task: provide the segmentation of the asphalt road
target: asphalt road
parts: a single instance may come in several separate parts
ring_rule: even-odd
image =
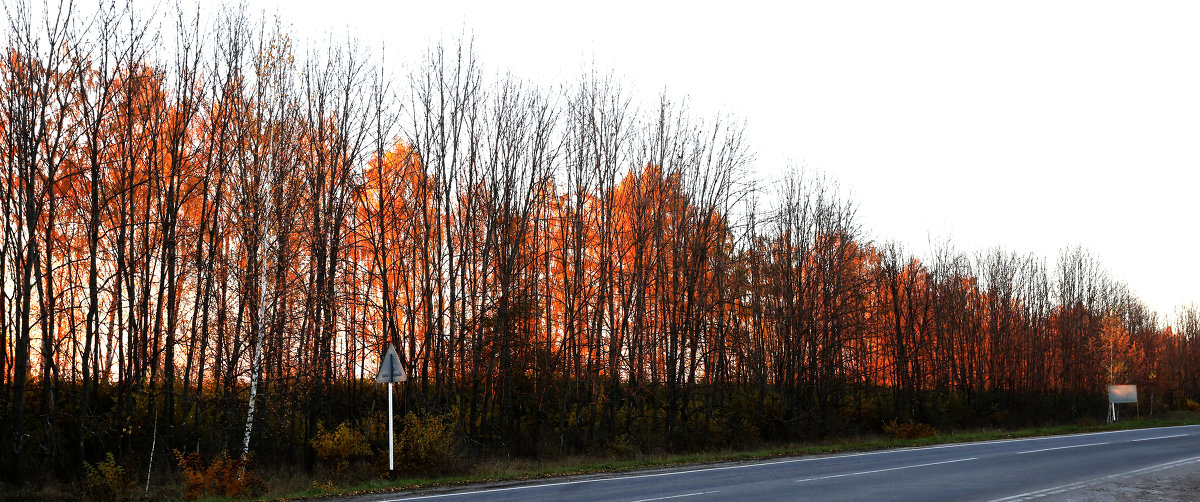
[[[663,500],[693,502],[712,500],[805,500],[838,501],[891,500],[897,501],[972,500],[1012,502],[1045,498],[1064,501],[1093,487],[1116,485],[1176,469],[1194,469],[1200,462],[1200,425],[970,443],[825,456],[808,456],[753,463],[736,463],[680,469],[564,479],[533,483],[460,488],[452,491],[384,494],[354,499],[363,502],[394,502],[412,500],[457,501],[569,500],[643,502]]]

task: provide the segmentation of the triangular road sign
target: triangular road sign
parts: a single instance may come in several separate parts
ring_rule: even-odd
[[[404,382],[407,378],[406,372],[399,359],[394,345],[390,344],[389,345],[386,353],[381,361],[381,365],[376,379],[376,383],[387,383]]]

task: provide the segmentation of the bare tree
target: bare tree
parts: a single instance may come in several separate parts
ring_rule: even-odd
[[[47,328],[49,311],[35,313],[33,300],[35,285],[39,288],[40,300],[46,306],[54,293],[45,289],[45,270],[51,266],[51,251],[44,235],[55,216],[54,188],[60,176],[59,170],[66,156],[65,146],[71,141],[68,121],[71,112],[70,63],[68,57],[71,4],[46,5],[42,19],[36,19],[31,4],[5,5],[7,19],[5,64],[3,68],[4,89],[0,98],[0,121],[3,125],[5,150],[4,164],[5,252],[14,258],[13,267],[17,272],[10,281],[16,315],[1,323],[6,339],[13,332],[12,390],[12,413],[7,425],[13,451],[12,463],[7,471],[12,479],[20,481],[24,473],[22,462],[27,435],[24,422],[26,394],[30,371],[30,349],[34,325],[43,322]],[[41,358],[53,360],[52,347],[43,344]],[[43,387],[49,375],[43,374]],[[41,333],[44,344],[47,333]]]

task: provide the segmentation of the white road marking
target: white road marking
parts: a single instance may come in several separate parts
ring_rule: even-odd
[[[534,484],[458,492],[383,500],[377,502],[394,502],[429,499],[481,493],[518,490],[601,482],[672,476],[767,466],[783,464],[809,462],[840,459],[862,456],[879,455],[904,451],[909,452],[925,448],[909,448],[889,450],[864,452],[815,457],[805,457],[763,462],[685,470],[646,474],[577,480],[539,484]]]
[[[1018,442],[1026,442],[1100,435],[1116,434],[1133,432],[1147,429],[1121,429],[1117,430],[1096,432],[1041,436],[1021,438],[991,440],[970,442],[952,443],[939,445],[919,447],[899,448],[870,453],[884,453],[940,449],[992,444]],[[1173,426],[1153,428],[1155,430],[1166,431],[1170,429],[1185,428],[1195,428],[1200,426],[1192,425],[1182,425],[1178,426]]]
[[[1200,456],[1197,456],[1139,469],[1085,481],[1067,484],[993,500],[990,502],[1019,502],[1061,493],[1098,484],[1104,482],[1168,469],[1200,461]]]
[[[640,499],[632,502],[647,502],[670,499],[688,497],[719,493],[719,490],[712,491],[700,492],[692,493],[661,497],[644,499]]]
[[[1163,436],[1147,438],[1135,439],[1129,441],[1131,442],[1135,442],[1165,439],[1181,437],[1190,435],[1188,434],[1177,434],[1175,435]]]
[[[1130,432],[1134,430],[1119,430],[1054,436],[1046,436],[958,443],[921,447],[904,448],[814,457],[803,457],[780,460],[667,472],[592,479],[575,480],[542,484],[534,484],[419,496],[398,498],[379,501],[380,502],[396,502],[410,500],[421,500],[474,494],[485,492],[495,492],[611,481],[682,475],[715,471],[739,469],[784,464],[832,460],[863,456],[879,455],[937,449],[951,448],[1013,442],[1038,441],[1054,439]],[[1197,428],[1193,425],[1156,428],[1163,431],[1180,428]]]
[[[913,465],[874,470],[823,476],[797,480],[796,483],[800,483],[812,481],[836,478],[868,474],[891,471],[923,467],[929,466],[969,461],[978,459],[978,457],[967,458]]]
[[[1073,445],[1040,449],[1017,452],[1018,455],[1023,454],[1027,454],[1034,453],[1057,450],[1076,448],[1102,445],[1111,444],[1108,442],[1101,442],[1099,443],[1092,443],[1077,445]]]

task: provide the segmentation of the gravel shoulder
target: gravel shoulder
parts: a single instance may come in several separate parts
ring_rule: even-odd
[[[1089,483],[1084,486],[1038,498],[1035,500],[1059,502],[1138,502],[1146,501],[1189,502],[1200,500],[1200,461],[1193,461],[1164,469],[1137,475]]]

